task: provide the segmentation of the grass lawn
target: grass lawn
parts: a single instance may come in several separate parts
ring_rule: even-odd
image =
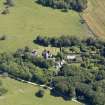
[[[39,48],[39,46],[33,44],[33,38],[34,40],[37,35],[43,35],[52,36],[56,37],[62,35],[72,35],[78,36],[81,38],[86,38],[90,34],[84,24],[81,24],[80,21],[81,20],[77,12],[75,12],[71,10],[67,13],[61,12],[61,10],[55,10],[51,8],[47,7],[44,7],[36,3],[35,4],[35,0],[14,0],[15,2],[15,6],[11,8],[10,9],[10,13],[6,15],[0,14],[0,32],[0,36],[5,35],[7,36],[7,40],[3,41],[0,41],[0,52],[7,51],[14,51],[18,48],[22,47],[27,46],[34,48]],[[4,10],[3,0],[0,0],[0,13]],[[40,47],[41,50],[44,47]]]
[[[4,87],[6,87],[8,89],[8,93],[5,95],[0,97],[0,105],[82,105],[80,104],[75,102],[69,101],[65,101],[61,98],[59,97],[55,97],[51,96],[49,91],[47,89],[45,92],[45,96],[43,98],[39,98],[35,96],[35,91],[36,93],[39,89],[39,87],[37,87],[24,83],[19,82],[15,80],[8,78],[6,78],[0,77],[1,81],[2,80]]]

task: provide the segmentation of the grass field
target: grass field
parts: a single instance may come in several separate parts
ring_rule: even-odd
[[[84,13],[84,17],[87,22],[89,26],[94,32],[98,37],[103,38],[105,39],[105,0],[88,0],[88,8]]]
[[[8,78],[4,78],[0,77],[0,78],[3,82],[5,88],[6,87],[8,89],[8,93],[5,95],[0,97],[0,105],[79,105],[81,104],[70,101],[65,101],[61,98],[59,97],[55,97],[51,96],[49,91],[47,89],[45,92],[45,96],[43,98],[39,98],[35,96],[35,91],[36,93],[39,89],[39,87],[37,87],[24,83],[19,82],[15,80]]]
[[[85,38],[89,36],[89,34],[88,30],[85,25],[80,23],[80,19],[81,20],[77,12],[72,11],[72,10],[67,13],[61,12],[61,10],[56,10],[46,7],[44,7],[36,3],[35,4],[35,0],[15,0],[15,6],[11,8],[10,9],[10,13],[6,15],[4,15],[0,14],[0,32],[0,36],[5,35],[7,36],[7,40],[5,41],[0,41],[0,52],[7,51],[13,51],[20,47],[29,46],[33,48],[39,48],[38,46],[33,44],[32,42],[34,38],[38,35],[43,35],[52,36],[56,37],[62,35],[72,35],[78,36],[81,38]],[[3,0],[0,0],[0,13],[4,10]]]

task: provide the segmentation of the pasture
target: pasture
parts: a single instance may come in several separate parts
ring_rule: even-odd
[[[28,84],[26,83],[22,83],[13,79],[11,79],[7,77],[6,78],[0,77],[0,78],[3,82],[4,87],[7,89],[8,89],[8,93],[5,95],[0,97],[0,105],[81,105],[81,104],[71,101],[65,101],[61,98],[59,97],[55,97],[51,96],[49,91],[47,90],[45,90],[45,94],[43,98],[39,98],[35,96],[35,94],[39,89],[39,87],[35,86],[37,87]]]
[[[0,52],[12,52],[19,48],[26,46],[28,46],[32,48],[41,49],[43,49],[43,47],[40,47],[34,44],[33,44],[32,40],[33,41],[37,35],[45,35],[51,37],[57,37],[61,35],[66,35],[77,36],[81,38],[85,38],[89,36],[90,35],[89,31],[85,25],[86,24],[81,24],[80,19],[81,21],[81,19],[77,12],[70,10],[69,12],[65,13],[60,11],[62,10],[53,9],[48,7],[44,7],[38,4],[33,0],[15,0],[15,6],[8,9],[10,13],[5,15],[1,14],[5,7],[4,2],[4,0],[0,0],[0,36],[4,35],[7,37],[5,41],[0,41]]]

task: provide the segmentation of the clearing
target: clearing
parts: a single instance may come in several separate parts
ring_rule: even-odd
[[[90,34],[90,33],[85,24],[81,24],[81,19],[78,13],[74,11],[70,10],[69,12],[65,13],[60,10],[55,10],[51,8],[47,7],[44,7],[36,3],[35,0],[15,0],[15,6],[10,8],[10,13],[6,15],[1,14],[1,13],[4,9],[5,5],[4,7],[3,1],[5,0],[0,0],[0,36],[4,35],[8,38],[4,41],[0,41],[0,52],[9,51],[7,52],[12,52],[19,48],[26,46],[30,46],[29,47],[42,49],[44,47],[40,47],[34,44],[33,44],[32,40],[33,41],[37,35],[46,35],[50,37],[53,36],[57,36],[55,37],[62,35],[69,35],[73,36],[73,35],[77,36],[81,38],[85,38],[89,36]]]

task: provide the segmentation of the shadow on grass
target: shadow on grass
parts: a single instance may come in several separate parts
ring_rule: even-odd
[[[66,101],[70,101],[72,99],[70,98],[66,95],[61,94],[61,93],[54,90],[51,90],[50,92],[50,96],[51,95],[55,97],[61,97]]]

